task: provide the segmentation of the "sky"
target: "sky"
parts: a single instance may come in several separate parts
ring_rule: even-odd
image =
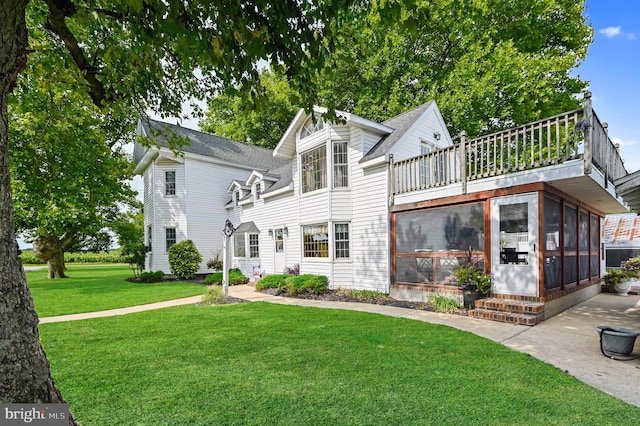
[[[609,135],[614,143],[619,143],[621,155],[629,172],[640,170],[640,0],[587,0],[587,9],[585,15],[594,30],[594,42],[590,45],[586,59],[573,73],[589,83],[589,89],[592,93],[593,108],[601,121],[608,123]]]

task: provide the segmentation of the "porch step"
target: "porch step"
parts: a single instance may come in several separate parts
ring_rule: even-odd
[[[490,298],[485,299],[480,299],[475,301],[476,309],[469,310],[469,316],[476,318],[532,326],[536,325],[544,320],[544,303],[540,302],[532,302],[508,299]]]

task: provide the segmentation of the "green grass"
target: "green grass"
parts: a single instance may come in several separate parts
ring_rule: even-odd
[[[84,426],[97,425],[401,425],[612,425],[635,424],[640,416],[640,409],[605,394],[536,359],[480,337],[448,327],[360,312],[309,308],[256,302],[212,307],[190,305],[109,318],[40,325],[41,334],[55,380],[77,418]]]
[[[125,280],[133,275],[128,266],[120,265],[68,265],[67,274],[70,278],[62,279],[46,279],[47,269],[25,273],[33,297],[37,313],[41,317],[53,316],[113,309],[174,299],[202,294],[206,291],[204,285],[182,282],[156,283],[132,283]]]

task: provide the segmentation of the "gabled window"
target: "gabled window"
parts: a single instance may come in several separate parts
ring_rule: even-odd
[[[311,135],[324,129],[325,125],[324,120],[320,117],[316,117],[310,116],[305,122],[301,129],[300,135],[300,139],[303,139]]]
[[[334,172],[333,179],[333,184],[334,188],[348,187],[349,183],[348,176],[348,147],[346,142],[333,143],[333,168]]]
[[[171,246],[175,244],[176,244],[177,240],[176,239],[176,228],[166,228],[165,230],[166,244],[166,250],[168,251]]]
[[[176,193],[176,172],[174,171],[165,171],[165,195],[175,195]]]
[[[260,181],[255,184],[255,199],[258,200],[260,199],[261,190],[262,190]]]
[[[326,148],[324,144],[322,146],[302,154],[301,155],[302,183],[302,192],[304,193],[324,188],[327,186],[327,175],[326,152]]]

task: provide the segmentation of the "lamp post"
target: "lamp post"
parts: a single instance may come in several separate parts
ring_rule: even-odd
[[[228,297],[229,273],[228,249],[230,245],[230,239],[235,231],[235,229],[231,221],[227,219],[223,231],[224,236],[223,245],[223,288],[225,297]]]

